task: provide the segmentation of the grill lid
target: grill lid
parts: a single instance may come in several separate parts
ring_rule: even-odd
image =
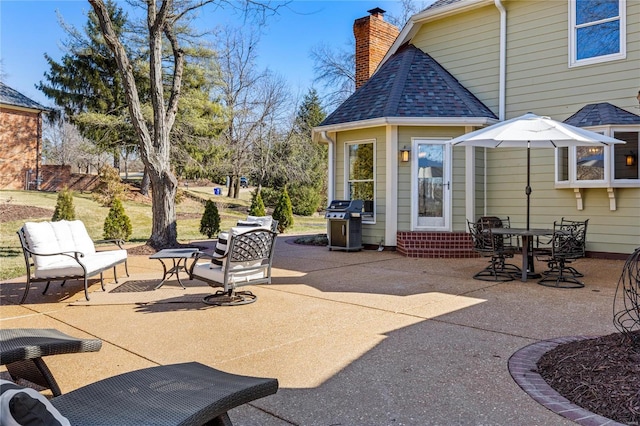
[[[330,219],[346,219],[350,217],[360,217],[363,207],[363,200],[333,200],[327,208],[325,214],[325,218]]]

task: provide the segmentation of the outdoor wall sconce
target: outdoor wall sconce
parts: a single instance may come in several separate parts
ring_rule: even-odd
[[[627,166],[634,166],[636,161],[636,156],[632,150],[630,153],[625,156],[625,162]]]
[[[400,161],[404,163],[409,162],[410,158],[410,150],[408,147],[404,146],[401,150],[400,148]]]

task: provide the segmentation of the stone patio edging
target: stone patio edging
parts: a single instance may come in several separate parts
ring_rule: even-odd
[[[625,426],[620,423],[600,415],[591,412],[571,402],[561,395],[546,382],[537,371],[537,362],[545,353],[553,349],[558,345],[578,340],[595,338],[593,336],[571,336],[542,341],[531,344],[515,352],[508,361],[508,368],[512,377],[519,386],[536,401],[548,409],[572,421],[584,426]]]

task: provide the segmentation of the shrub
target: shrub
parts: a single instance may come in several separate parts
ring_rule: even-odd
[[[288,228],[292,226],[294,222],[291,201],[286,187],[284,187],[281,193],[280,197],[273,213],[274,220],[278,220],[278,232],[284,232]]]
[[[103,228],[103,237],[106,239],[120,239],[126,241],[128,240],[132,233],[132,225],[130,219],[125,213],[124,208],[120,199],[116,198],[112,202],[111,207],[105,220]]]
[[[220,218],[217,206],[212,200],[207,200],[205,204],[205,209],[202,217],[200,223],[200,233],[207,236],[210,239],[220,231]]]
[[[321,201],[321,196],[316,188],[309,186],[296,186],[291,188],[290,194],[293,212],[295,215],[310,216],[316,212],[317,212]]]
[[[75,220],[75,210],[73,202],[73,192],[65,187],[58,194],[56,206],[53,214],[52,221],[70,220]]]
[[[99,182],[93,194],[94,199],[103,206],[111,206],[115,199],[122,199],[126,192],[126,185],[121,181],[118,169],[110,166],[103,166],[99,172]]]
[[[254,216],[266,216],[265,206],[262,199],[260,192],[256,189],[253,195],[251,204],[249,212],[249,215]]]
[[[261,191],[261,197],[265,206],[271,207],[275,207],[277,204],[280,196],[280,192],[275,189],[267,187],[263,187]]]

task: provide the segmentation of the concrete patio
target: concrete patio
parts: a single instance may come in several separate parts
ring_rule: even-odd
[[[109,302],[96,283],[90,288],[101,302],[85,304],[81,283],[52,284],[47,296],[41,296],[42,284],[36,284],[24,305],[16,305],[26,279],[15,279],[0,285],[0,327],[54,328],[77,337],[96,337],[104,341],[100,352],[55,356],[46,359],[64,392],[116,374],[150,366],[195,361],[237,374],[276,377],[281,385],[277,394],[229,412],[235,425],[569,425],[574,423],[538,404],[514,382],[507,367],[508,359],[518,350],[537,341],[567,336],[608,334],[616,332],[612,322],[614,294],[624,261],[582,258],[575,266],[586,276],[584,289],[558,289],[539,286],[535,281],[496,283],[473,280],[471,276],[485,265],[484,259],[411,259],[390,251],[339,252],[320,247],[294,245],[292,236],[285,235],[278,238],[273,283],[249,288],[259,296],[255,304],[237,307],[211,307],[198,301],[213,290],[199,282],[186,282],[188,289],[182,291],[174,280],[154,292],[154,300],[140,303],[144,295],[132,293]],[[140,255],[129,257],[130,280],[161,280],[161,263]],[[178,303],[170,303],[179,291],[191,295]]]

